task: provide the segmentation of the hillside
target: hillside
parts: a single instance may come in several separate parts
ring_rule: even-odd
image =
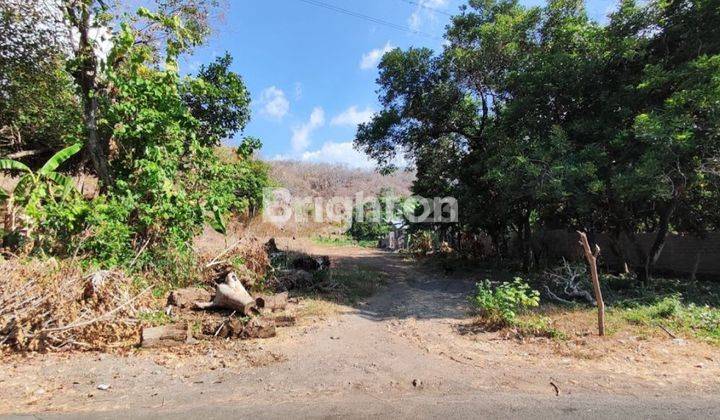
[[[414,172],[400,171],[390,175],[382,175],[374,171],[349,168],[342,165],[338,165],[292,161],[269,161],[271,178],[281,185],[287,188],[294,196],[318,196],[326,198],[334,196],[351,197],[361,191],[367,196],[379,194],[383,189],[390,189],[399,195],[410,195],[410,189],[415,176]]]

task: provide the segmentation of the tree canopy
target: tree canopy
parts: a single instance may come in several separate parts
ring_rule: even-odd
[[[720,5],[710,0],[653,1],[646,3],[623,0],[604,26],[588,18],[582,0],[553,0],[543,7],[524,7],[514,0],[470,0],[445,31],[446,47],[438,56],[426,49],[393,50],[385,55],[380,64],[379,89],[383,109],[368,123],[359,126],[355,145],[386,167],[396,153],[405,153],[416,165],[419,178],[415,188],[424,194],[455,195],[460,199],[464,230],[489,232],[499,244],[513,230],[527,242],[532,229],[565,227],[634,237],[638,232],[657,232],[655,243],[642,257],[646,265],[636,269],[646,276],[661,252],[667,232],[673,229],[691,232],[717,228],[718,180],[705,169],[719,156],[720,68]],[[526,266],[531,263],[530,249],[525,249]]]

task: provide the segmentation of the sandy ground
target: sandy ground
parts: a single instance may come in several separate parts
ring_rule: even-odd
[[[294,417],[532,417],[603,417],[720,418],[720,352],[717,347],[656,335],[640,337],[621,331],[605,339],[593,336],[591,318],[564,341],[507,339],[499,333],[463,334],[470,321],[466,300],[480,274],[455,273],[452,278],[417,268],[393,254],[358,248],[326,248],[290,241],[289,246],[331,255],[335,265],[384,273],[388,283],[377,295],[350,308],[317,302],[301,303],[298,312],[312,314],[294,327],[282,329],[278,337],[267,340],[203,343],[171,352],[142,350],[124,354],[83,353],[16,356],[3,360],[0,375],[0,412],[10,416],[111,418],[126,417],[218,418],[227,416],[265,418]],[[97,389],[100,384],[110,385],[108,390]]]

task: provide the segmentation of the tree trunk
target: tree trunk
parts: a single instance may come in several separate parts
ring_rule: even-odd
[[[625,250],[625,248],[622,243],[622,235],[620,231],[613,229],[609,236],[609,243],[611,251],[618,257],[619,263],[617,269],[624,274],[628,274],[629,270],[628,259]]]
[[[654,242],[646,256],[645,263],[645,279],[646,281],[650,279],[655,265],[659,259],[666,242],[667,235],[669,231],[670,220],[678,204],[678,199],[673,199],[669,206],[666,207],[661,214]]]
[[[530,217],[530,212],[527,212],[527,214],[523,216],[523,219],[521,227],[521,232],[522,262],[524,271],[530,271],[533,266],[532,238],[531,234]]]
[[[98,131],[97,122],[99,105],[97,98],[97,59],[89,33],[91,26],[91,17],[90,6],[84,2],[77,6],[81,9],[76,11],[74,6],[68,6],[67,10],[70,21],[78,32],[79,42],[77,53],[78,67],[72,74],[80,88],[83,102],[84,123],[86,134],[86,149],[97,175],[101,182],[101,189],[107,188],[111,181],[108,168],[107,145],[102,144]]]
[[[288,301],[288,292],[284,292],[279,294],[271,295],[267,295],[263,294],[255,296],[255,301],[257,308],[261,311],[274,311],[283,310],[286,308]]]
[[[636,273],[638,281],[644,284],[648,282],[646,270],[645,270],[643,265],[647,258],[647,253],[643,247],[638,240],[637,236],[633,232],[625,232],[630,242],[633,246],[635,254],[635,258],[632,264],[632,270]]]

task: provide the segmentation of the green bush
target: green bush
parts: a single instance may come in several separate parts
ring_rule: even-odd
[[[477,284],[476,294],[471,298],[471,302],[478,308],[482,317],[489,322],[498,326],[514,326],[517,322],[517,317],[518,313],[526,309],[539,306],[539,292],[531,289],[529,285],[520,278],[515,278],[511,283],[505,282],[498,286],[493,288],[489,280],[486,280]]]

